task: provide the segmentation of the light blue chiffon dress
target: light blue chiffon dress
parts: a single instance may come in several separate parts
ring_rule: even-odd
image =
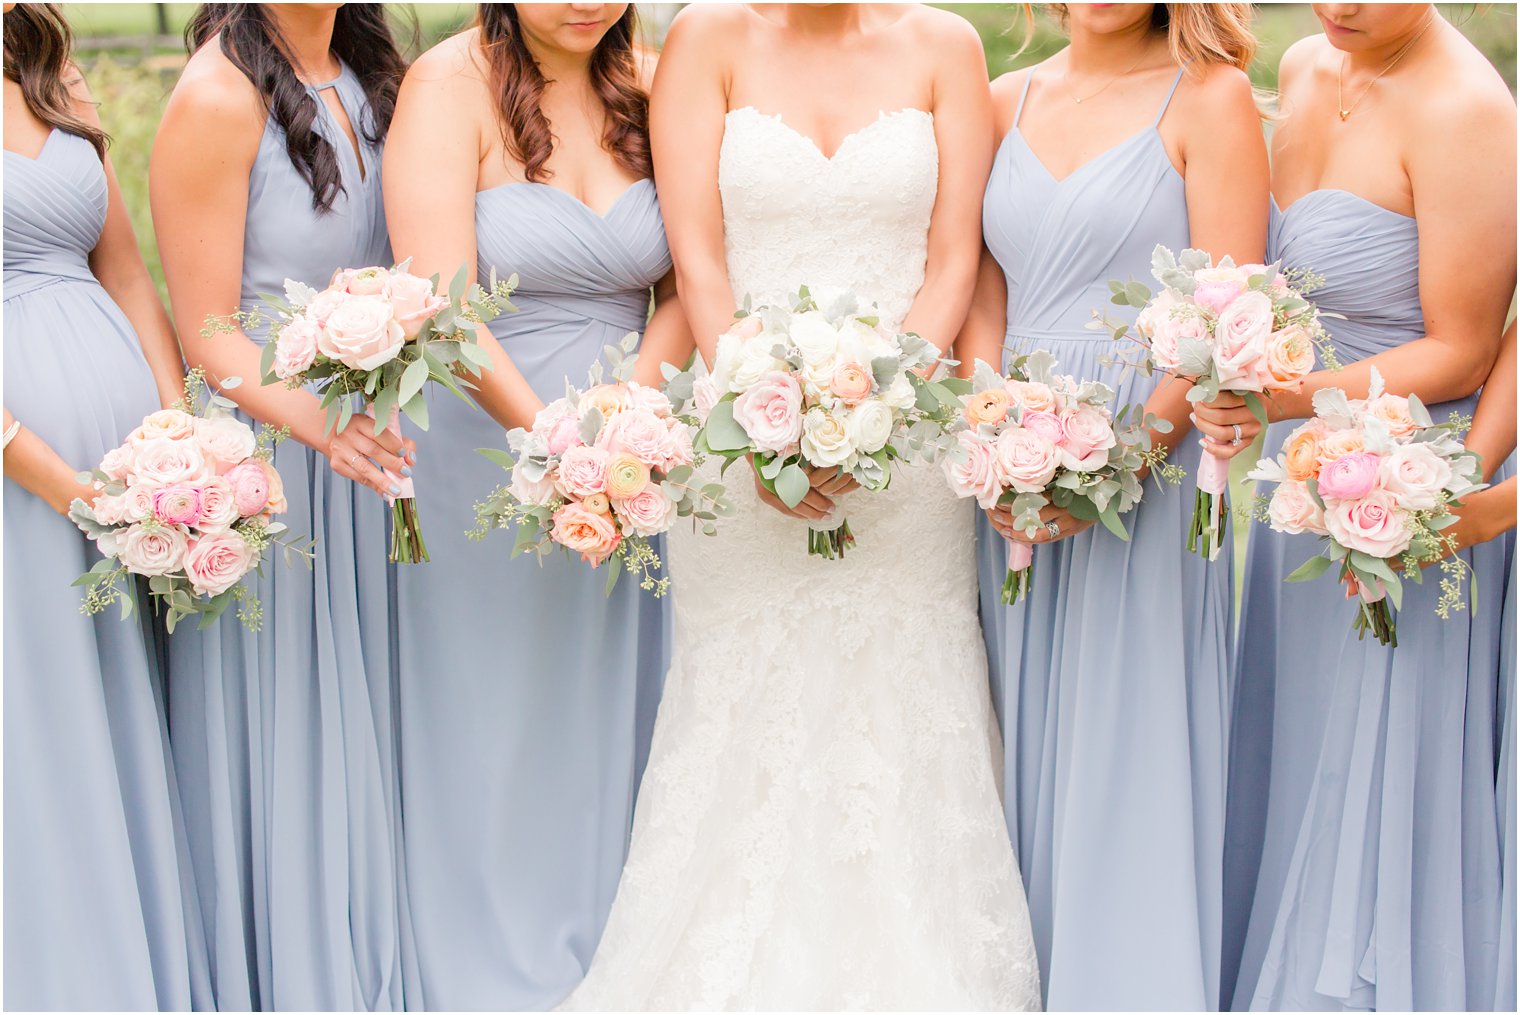
[[[1285,535],[1257,525],[1251,535],[1238,647],[1226,862],[1226,1001],[1241,1010],[1459,1010],[1483,1006],[1492,995],[1498,954],[1501,865],[1495,799],[1496,707],[1501,617],[1510,551],[1502,539],[1462,552],[1476,570],[1477,609],[1437,618],[1438,574],[1428,570],[1421,586],[1406,582],[1396,649],[1356,638],[1352,606],[1334,578],[1288,585],[1282,579],[1321,547],[1313,534]],[[1324,321],[1342,363],[1355,362],[1423,336],[1416,222],[1345,191],[1317,189],[1273,217],[1269,254],[1287,267],[1311,269],[1327,281],[1310,295],[1322,310],[1345,316]],[[1299,420],[1269,427],[1264,454],[1275,455]],[[1473,397],[1430,408],[1435,419],[1473,411]]]
[[[606,571],[557,553],[540,565],[530,554],[511,559],[513,533],[494,530],[481,542],[467,540],[476,504],[508,477],[474,449],[506,447],[504,432],[485,412],[444,392],[433,393],[430,431],[418,435],[417,498],[432,562],[399,573],[403,811],[407,834],[407,873],[422,981],[422,1004],[429,1009],[531,1009],[553,1007],[579,983],[591,959],[615,894],[630,831],[635,789],[644,763],[666,661],[663,603],[624,577],[609,599],[604,593]],[[497,317],[490,329],[545,403],[564,394],[566,382],[583,387],[604,346],[645,327],[651,287],[671,266],[653,183],[634,183],[603,217],[551,185],[512,183],[482,191],[475,202],[480,279],[519,273],[518,312]]]
[[[272,554],[253,586],[263,602],[263,629],[251,634],[230,613],[205,632],[182,626],[171,638],[170,730],[182,782],[191,844],[211,944],[218,1005],[225,1009],[400,1009],[407,951],[401,885],[400,842],[386,505],[376,493],[334,473],[326,457],[290,439],[275,452],[290,510],[282,517],[292,534],[316,539],[314,569]],[[380,185],[381,147],[362,140],[369,113],[358,77],[346,66],[336,81],[310,88],[318,110],[316,126],[337,151],[344,190],[326,215],[312,209],[312,192],[287,155],[283,131],[269,120],[249,180],[241,301],[244,310],[259,305],[257,293],[281,293],[287,277],[321,289],[338,268],[390,264]],[[363,174],[354,148],[318,92],[332,86],[362,143]],[[254,328],[249,337],[261,342],[265,329]]]
[[[184,834],[166,736],[158,624],[142,593],[133,619],[123,621],[114,607],[92,618],[80,614],[82,590],[70,584],[100,558],[92,542],[43,501],[9,478],[4,481],[4,1001],[6,1009],[185,1009],[211,1006],[205,939],[185,854]],[[4,402],[14,416],[76,469],[92,468],[160,405],[154,380],[130,323],[93,276],[88,260],[107,218],[108,190],[101,159],[84,138],[54,129],[36,158],[4,152]]]
[[[1492,1009],[1496,1011],[1514,1011],[1517,1005],[1516,868],[1516,774],[1515,742],[1516,707],[1515,688],[1517,644],[1516,639],[1516,563],[1514,559],[1515,533],[1513,529],[1502,538],[1509,542],[1511,554],[1504,599],[1501,604],[1502,630],[1499,660],[1498,719],[1501,731],[1496,782],[1502,868],[1501,910],[1498,943],[1498,968]]]
[[[1194,499],[1191,485],[1163,486],[1147,479],[1143,501],[1124,519],[1132,540],[1123,542],[1100,526],[1034,551],[1033,585],[1025,600],[1010,608],[1000,602],[1008,548],[984,517],[979,521],[982,621],[1005,744],[1005,808],[1028,894],[1049,1009],[1208,1009],[1217,1006],[1228,679],[1231,570],[1227,557],[1211,563],[1185,551],[1183,542]],[[984,204],[984,240],[1008,277],[1008,352],[1050,351],[1061,371],[1117,389],[1117,405],[1144,402],[1160,382],[1111,362],[1120,350],[1107,334],[1087,329],[1094,308],[1111,313],[1108,279],[1148,281],[1153,247],[1186,248],[1190,237],[1184,183],[1170,162],[1158,130],[1172,91],[1151,125],[1056,181],[1026,142],[1017,124],[1036,74],[1031,73],[1009,133],[997,153]],[[1202,450],[1191,434],[1172,452],[1171,461],[1194,473]]]

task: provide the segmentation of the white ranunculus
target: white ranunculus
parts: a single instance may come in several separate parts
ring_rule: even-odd
[[[805,363],[810,364],[835,355],[839,346],[839,332],[820,311],[808,311],[793,317],[789,326],[790,339],[797,347]]]
[[[861,403],[850,412],[846,425],[849,438],[860,452],[868,455],[879,451],[887,442],[892,434],[894,423],[894,414],[891,408],[879,400],[872,399]]]
[[[916,395],[911,383],[905,374],[900,372],[880,396],[882,401],[892,408],[905,411],[913,407],[916,401]]]

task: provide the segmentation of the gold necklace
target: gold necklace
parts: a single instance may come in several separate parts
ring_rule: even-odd
[[[1337,106],[1340,120],[1344,122],[1370,91],[1377,81],[1400,61],[1424,35],[1436,18],[1433,11],[1425,25],[1390,61],[1368,84],[1349,108],[1344,105],[1343,92],[1343,75],[1347,57],[1344,52],[1338,73]]]
[[[1096,91],[1084,97],[1079,97],[1072,93],[1070,89],[1063,87],[1067,92],[1069,97],[1077,104],[1090,100],[1100,94],[1117,81],[1133,72],[1148,54],[1143,50],[1140,57],[1125,71],[1113,77]]]

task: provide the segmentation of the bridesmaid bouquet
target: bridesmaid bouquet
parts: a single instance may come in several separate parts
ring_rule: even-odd
[[[1148,467],[1170,481],[1179,482],[1175,467],[1166,463],[1165,450],[1151,446],[1149,430],[1169,431],[1168,422],[1125,405],[1115,417],[1110,408],[1116,392],[1099,382],[1079,383],[1073,376],[1054,373],[1055,359],[1044,350],[1014,360],[1006,378],[982,361],[975,363],[971,393],[965,400],[961,419],[952,428],[958,446],[942,462],[950,487],[962,498],[975,498],[983,509],[1009,504],[1016,526],[1033,537],[1041,527],[1040,511],[1050,504],[1067,510],[1080,519],[1099,521],[1121,539],[1129,540],[1119,516],[1134,507],[1144,494],[1139,471]],[[1033,548],[1025,542],[1010,541],[1002,601],[1010,606],[1027,594],[1032,576]]]
[[[657,576],[662,562],[648,539],[668,530],[678,517],[692,517],[708,535],[716,534],[716,518],[731,513],[721,484],[691,485],[698,457],[694,449],[695,419],[678,415],[666,394],[632,381],[637,333],[629,333],[618,346],[606,346],[606,355],[614,370],[613,382],[603,383],[602,364],[593,365],[590,386],[582,392],[568,386],[565,396],[540,409],[531,429],[516,428],[506,434],[511,453],[489,448],[478,452],[511,472],[511,481],[476,506],[478,525],[469,535],[479,540],[489,529],[517,527],[512,556],[529,550],[542,558],[556,545],[580,554],[594,568],[613,558],[605,589],[609,595],[623,571],[639,576],[640,587],[660,598],[669,590],[669,578]]]
[[[701,378],[690,372],[672,376],[666,390],[680,403],[691,397],[702,426],[696,441],[697,449],[725,458],[724,469],[740,458],[750,461],[762,484],[789,507],[796,507],[811,488],[806,467],[839,469],[868,490],[883,490],[890,481],[892,463],[916,454],[932,459],[940,445],[953,443],[944,429],[959,407],[964,382],[927,380],[912,371],[937,367],[941,358],[934,346],[915,334],[896,334],[882,327],[873,307],[862,308],[856,297],[845,292],[818,298],[804,285],[787,306],[743,304],[735,323],[719,339],[711,373]],[[831,559],[842,556],[855,537],[843,518],[825,530],[809,528],[808,552]]]
[[[509,303],[517,276],[500,283],[493,274],[489,290],[477,284],[466,286],[467,270],[461,266],[445,297],[439,294],[439,277],[428,279],[409,274],[406,263],[394,268],[372,267],[339,270],[321,292],[287,279],[284,298],[262,294],[266,309],[232,315],[245,328],[267,318],[272,324],[261,364],[264,384],[281,383],[292,388],[313,384],[320,386],[328,433],[344,430],[356,409],[355,397],[362,398],[377,436],[386,430],[398,435],[402,413],[424,430],[428,429],[428,408],[422,389],[432,380],[468,402],[460,383],[467,385],[491,365],[488,354],[476,344],[475,327],[515,308]],[[393,516],[390,562],[419,563],[429,560],[417,515],[412,480],[386,471],[386,478],[402,492],[390,499]]]
[[[271,545],[283,545],[287,558],[312,559],[311,543],[284,538],[287,529],[273,518],[287,509],[281,478],[271,463],[273,445],[287,435],[265,425],[258,434],[233,414],[234,402],[216,395],[207,395],[203,372],[197,369],[187,376],[184,398],[175,407],[152,413],[92,471],[80,474],[80,482],[92,482],[100,493],[91,504],[75,498],[69,516],[96,543],[104,558],[73,583],[87,588],[81,612],[92,615],[119,601],[123,617],[130,615],[134,599],[120,585],[129,574],[147,576],[150,595],[166,610],[166,626],[171,633],[182,618],[199,613],[202,629],[217,620],[233,602],[239,603],[238,617],[249,630],[258,631],[263,618],[258,599],[240,581],[258,567]],[[234,388],[239,380],[230,377],[221,387]]]
[[[1227,256],[1215,266],[1206,251],[1187,249],[1178,258],[1162,245],[1153,252],[1153,275],[1164,288],[1155,296],[1141,283],[1109,281],[1113,304],[1140,308],[1132,332],[1146,351],[1138,365],[1148,373],[1154,368],[1192,381],[1189,402],[1210,402],[1224,391],[1241,397],[1264,426],[1268,419],[1262,395],[1278,390],[1296,390],[1315,366],[1316,350],[1331,369],[1337,366],[1316,307],[1302,296],[1320,283],[1306,273],[1281,273],[1276,265],[1235,265]],[[1205,454],[1199,464],[1198,491],[1187,542],[1188,549],[1215,560],[1222,546],[1229,461]],[[1129,326],[1111,321],[1094,311],[1098,327],[1108,327],[1116,340],[1131,334]]]
[[[1278,484],[1258,514],[1276,531],[1292,533],[1312,532],[1322,537],[1326,547],[1287,577],[1288,582],[1312,581],[1338,562],[1342,580],[1359,602],[1354,627],[1360,637],[1370,630],[1382,644],[1397,647],[1396,626],[1388,601],[1399,607],[1403,588],[1396,566],[1412,581],[1420,584],[1422,565],[1440,560],[1443,574],[1437,614],[1444,619],[1464,605],[1460,584],[1469,565],[1455,555],[1455,538],[1442,532],[1458,521],[1451,509],[1460,505],[1460,498],[1482,488],[1479,456],[1465,449],[1460,438],[1469,421],[1455,414],[1438,425],[1417,397],[1385,394],[1381,377],[1374,367],[1369,398],[1350,400],[1341,389],[1325,389],[1314,394],[1315,416],[1291,433],[1276,459],[1262,458],[1248,478]]]

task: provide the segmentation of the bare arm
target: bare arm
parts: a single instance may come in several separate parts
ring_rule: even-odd
[[[1483,388],[1466,445],[1482,457],[1483,479],[1487,481],[1516,448],[1516,324],[1512,322],[1503,337],[1498,357]],[[1468,496],[1458,511],[1459,521],[1453,533],[1460,548],[1492,539],[1516,526],[1516,477],[1512,476],[1502,483]]]
[[[289,426],[294,439],[328,456],[335,471],[385,494],[391,485],[369,459],[397,472],[410,467],[399,457],[400,441],[388,435],[373,439],[367,421],[355,418],[342,433],[328,437],[318,398],[307,391],[260,383],[261,348],[244,333],[201,335],[208,317],[223,318],[239,307],[249,177],[263,128],[263,113],[248,82],[210,73],[203,67],[172,94],[154,144],[150,174],[150,196],[160,251],[175,317],[182,324],[181,339],[187,362],[204,368],[213,384],[237,376],[243,383],[223,392],[253,418],[277,426]]]
[[[943,56],[935,79],[932,109],[939,154],[938,191],[930,223],[924,282],[901,326],[904,331],[917,333],[944,351],[948,350],[967,320],[981,265],[981,210],[992,159],[993,111],[980,39],[970,25],[957,19],[954,29],[935,42]]]
[[[464,265],[472,282],[476,279],[478,261],[474,223],[478,169],[482,153],[481,127],[475,111],[480,108],[477,83],[469,77],[469,56],[452,41],[420,58],[407,74],[400,91],[387,142],[382,175],[387,219],[394,254],[398,260],[412,258],[412,272],[425,277],[435,273],[448,280]],[[475,380],[474,399],[504,428],[530,426],[542,403],[495,337],[483,326],[478,329],[478,343],[490,356],[492,367]]]
[[[141,254],[111,161],[107,156],[104,163],[108,195],[107,214],[100,238],[89,258],[91,270],[111,298],[123,311],[138,338],[156,385],[161,405],[167,407],[181,398],[184,369],[177,340]],[[89,124],[100,126],[97,110],[82,76],[72,66],[68,71],[75,76],[68,82],[77,114]]]
[[[727,109],[722,62],[709,32],[685,13],[673,22],[655,77],[651,98],[650,131],[656,181],[675,268],[676,286],[695,344],[710,365],[719,335],[731,325],[736,306],[725,262],[722,206],[718,188],[718,160]]]
[[[67,515],[70,503],[76,496],[92,503],[97,493],[91,484],[80,484],[75,477],[81,469],[65,461],[40,437],[22,425],[3,452],[3,474],[43,501],[60,514]],[[7,408],[4,412],[4,429],[9,430],[15,420]],[[82,463],[82,468],[93,468],[97,463]]]
[[[694,340],[680,303],[673,269],[654,286],[654,311],[646,328],[635,373],[635,380],[648,386],[659,387],[664,383],[660,365],[667,362],[682,369],[690,359],[695,346]]]
[[[1001,266],[987,249],[983,246],[969,312],[953,347],[953,355],[960,361],[956,371],[958,376],[969,378],[974,370],[974,363],[979,360],[998,370],[1002,370],[1007,328],[1007,281]]]

